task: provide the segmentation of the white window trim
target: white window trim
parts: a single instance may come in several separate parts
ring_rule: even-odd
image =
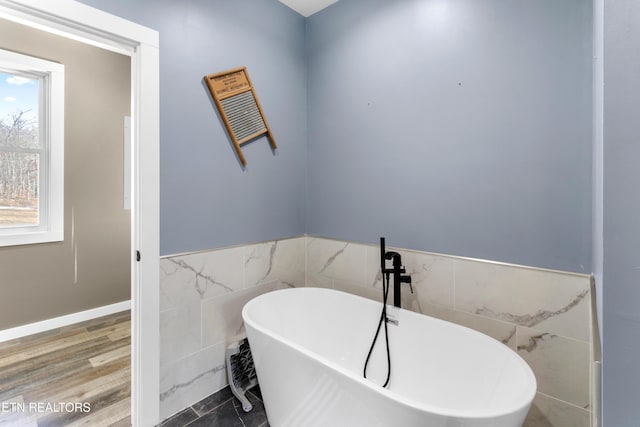
[[[40,161],[39,179],[41,191],[40,195],[45,199],[39,203],[39,212],[40,224],[33,226],[21,226],[0,228],[0,247],[60,241],[64,241],[64,65],[26,55],[0,49],[0,68],[10,73],[35,75],[41,77],[41,87],[39,119],[40,145],[43,149]]]

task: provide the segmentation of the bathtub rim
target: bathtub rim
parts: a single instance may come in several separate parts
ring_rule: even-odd
[[[500,342],[482,332],[451,322],[401,308],[400,310],[413,315],[423,315],[433,321],[444,323],[449,327],[460,328],[466,333],[470,333],[481,336],[493,345],[503,346],[500,351],[506,351],[521,365],[531,379],[529,390],[523,391],[523,396],[531,396],[521,403],[506,407],[504,411],[455,410],[432,405],[403,396],[355,373],[316,353],[311,351],[272,331],[258,324],[249,314],[252,305],[258,304],[261,299],[268,297],[271,293],[300,292],[336,293],[375,303],[382,306],[381,302],[373,300],[336,289],[317,287],[300,287],[275,290],[254,297],[242,307],[242,317],[245,324],[271,338],[281,342],[307,357],[311,357],[327,368],[336,371],[375,392],[413,409],[443,416],[461,419],[490,419],[517,413],[527,406],[531,406],[537,393],[537,381],[533,372],[530,367],[521,356]]]

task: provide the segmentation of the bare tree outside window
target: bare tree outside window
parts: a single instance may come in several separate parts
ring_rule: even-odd
[[[0,72],[0,129],[0,227],[37,225],[39,221],[38,209],[40,158],[42,150],[38,127],[38,107],[37,103],[38,85],[38,80]],[[36,96],[34,101],[34,92]]]

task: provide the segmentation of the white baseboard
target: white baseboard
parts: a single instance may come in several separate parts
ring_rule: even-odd
[[[0,342],[3,342],[54,329],[74,324],[131,309],[131,301],[129,300],[88,310],[33,323],[0,331]]]

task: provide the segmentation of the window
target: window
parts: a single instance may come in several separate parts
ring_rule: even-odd
[[[60,241],[64,240],[63,231],[64,210],[63,195],[64,163],[64,65],[0,49],[0,246],[5,246]]]

